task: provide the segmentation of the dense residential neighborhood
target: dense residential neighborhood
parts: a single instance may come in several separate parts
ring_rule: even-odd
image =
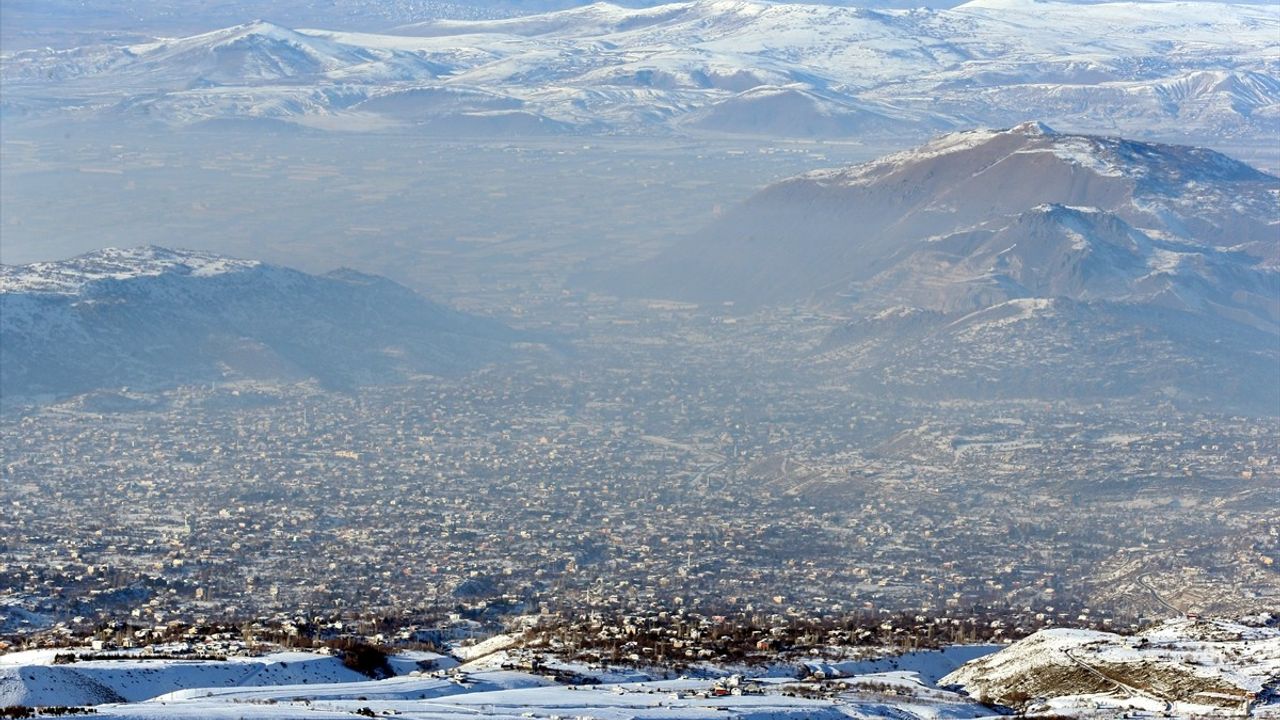
[[[900,612],[932,618],[963,617],[979,607],[1000,613],[1008,628],[1057,623],[1132,626],[1142,618],[1185,612],[1249,612],[1275,606],[1280,540],[1274,514],[1278,433],[1258,419],[1028,403],[924,405],[869,400],[831,385],[810,386],[764,370],[755,379],[720,374],[723,359],[690,353],[680,362],[610,373],[612,363],[644,363],[633,343],[667,325],[723,333],[725,354],[753,352],[720,318],[667,308],[651,311],[647,325],[615,326],[603,303],[591,321],[594,368],[560,363],[346,394],[310,388],[227,384],[154,393],[102,392],[8,416],[3,426],[3,481],[9,490],[0,568],[8,607],[4,632],[21,635],[62,623],[80,631],[110,620],[147,626],[228,617],[269,618],[278,613],[339,618],[463,611],[478,619],[516,613],[689,611],[809,618]]]

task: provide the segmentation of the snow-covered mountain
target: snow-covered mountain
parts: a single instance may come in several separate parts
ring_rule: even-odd
[[[1086,630],[1054,629],[1041,631],[995,654],[974,660],[941,680],[942,686],[958,686],[979,700],[1024,708],[1035,714],[1060,713],[1065,716],[1096,716],[1119,717],[1127,710],[1158,712],[1180,717],[1253,716],[1251,710],[1264,701],[1265,687],[1274,688],[1280,673],[1280,628],[1250,626],[1222,620],[1176,620],[1168,621],[1132,636]]]
[[[1280,359],[1279,179],[1209,150],[1055,132],[1041,123],[1026,123],[1005,131],[981,130],[948,135],[915,149],[849,168],[808,173],[768,187],[689,240],[638,266],[580,279],[583,285],[607,292],[756,307],[809,302],[850,319],[825,342],[816,361],[854,372],[868,383],[935,398],[959,392],[1008,397],[1070,394],[1085,398],[1137,393],[1251,402],[1259,409],[1277,399],[1273,371]]]
[[[531,123],[545,132],[679,132],[831,137],[924,133],[961,126],[1012,124],[1032,113],[1067,128],[1208,137],[1266,137],[1280,130],[1280,14],[1274,6],[1187,2],[1075,4],[1032,0],[977,0],[949,9],[894,10],[740,0],[700,0],[636,8],[600,3],[553,12],[492,20],[434,20],[401,26],[392,34],[288,29],[260,21],[200,35],[135,45],[23,51],[3,56],[4,112],[12,117],[130,117],[179,125],[231,117],[265,117],[351,128],[445,124],[473,115],[521,113],[513,125],[486,119],[473,132],[519,132]],[[441,109],[395,98],[448,91],[481,101]]]
[[[1161,303],[1184,309],[1214,310],[1274,331],[1280,316],[1270,302],[1276,290],[1276,235],[1280,230],[1280,180],[1215,152],[1197,148],[1061,133],[1033,121],[1005,130],[980,130],[945,135],[923,146],[854,167],[812,172],[769,186],[728,213],[700,235],[638,268],[629,268],[616,279],[642,294],[753,305],[817,298],[878,310],[903,304],[947,313],[973,310],[1013,298],[1043,297]]]
[[[107,249],[64,261],[0,267],[0,391],[7,397],[48,393],[65,394],[105,387],[150,387],[224,379],[299,380],[313,378],[334,386],[399,379],[407,373],[458,372],[501,358],[517,335],[498,323],[452,311],[386,279],[342,269],[319,277],[282,267],[204,253],[145,247],[132,249]]]

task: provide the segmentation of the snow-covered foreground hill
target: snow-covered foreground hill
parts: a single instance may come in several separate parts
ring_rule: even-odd
[[[932,685],[949,667],[996,649],[988,645],[916,653],[883,659],[824,664],[828,682],[796,681],[803,664],[763,668],[761,677],[730,678],[730,671],[704,668],[697,678],[663,679],[663,673],[594,668],[574,662],[551,662],[547,666],[571,673],[585,684],[560,684],[548,674],[502,669],[510,658],[502,650],[444,672],[414,673],[383,680],[368,680],[347,669],[335,657],[294,653],[217,661],[124,660],[79,662],[68,665],[48,665],[51,654],[17,654],[0,660],[0,705],[94,705],[102,718],[302,718],[351,717],[364,710],[407,718],[526,717],[657,718],[974,718],[991,716],[992,709]]]
[[[519,718],[590,718],[613,720],[723,718],[892,718],[896,720],[997,717],[1014,709],[1030,714],[1100,719],[1134,711],[1156,714],[1276,717],[1275,686],[1280,673],[1280,630],[1221,621],[1172,620],[1130,638],[1101,632],[1060,629],[1043,631],[1010,646],[959,646],[866,660],[786,660],[756,669],[704,666],[678,678],[658,670],[610,668],[547,658],[542,670],[515,670],[514,656],[502,649],[459,665],[449,658],[430,656],[434,670],[414,670],[423,653],[393,661],[399,676],[383,680],[365,680],[329,656],[291,653],[223,661],[117,660],[50,665],[51,653],[17,653],[0,659],[0,703],[92,704],[101,718],[347,718],[364,714],[441,720],[468,717]]]
[[[438,720],[479,717],[505,719],[528,718],[594,718],[613,720],[667,719],[672,720],[721,718],[749,720],[830,720],[854,718],[889,718],[911,720],[918,718],[980,718],[993,716],[991,709],[952,693],[928,689],[910,676],[889,673],[862,677],[869,690],[852,690],[829,697],[804,697],[793,693],[800,688],[778,681],[762,681],[760,694],[712,696],[713,680],[681,680],[605,685],[522,688],[447,695],[430,701],[389,699],[373,696],[361,701],[348,695],[340,699],[304,701],[290,700],[285,704],[256,704],[252,698],[202,698],[102,708],[96,717],[113,718],[349,717],[365,708],[377,715]]]
[[[326,128],[414,127],[429,132],[478,135],[577,132],[705,132],[781,136],[839,137],[920,133],[976,124],[1009,125],[1034,115],[1066,128],[1145,134],[1262,138],[1280,129],[1280,74],[1274,62],[1280,43],[1280,11],[1275,6],[1187,2],[1074,4],[1028,0],[977,0],[946,10],[896,10],[725,0],[699,0],[637,9],[601,3],[556,12],[497,20],[434,20],[375,33],[285,28],[261,20],[208,33],[135,45],[23,51],[3,56],[4,112],[7,118],[128,118],[183,126],[225,119],[285,120]]]
[[[190,687],[245,687],[347,683],[369,680],[366,676],[345,667],[338,657],[302,652],[284,652],[258,657],[233,657],[223,660],[92,660],[66,664],[52,664],[57,651],[36,651],[0,656],[0,706],[83,706],[117,702],[139,702]]]

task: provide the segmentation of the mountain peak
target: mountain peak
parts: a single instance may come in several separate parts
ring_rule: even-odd
[[[1043,122],[1037,121],[1027,121],[1010,128],[1008,132],[1030,136],[1047,136],[1059,134],[1055,130]]]
[[[1046,196],[1031,205],[1046,201],[1072,205],[1097,205],[1104,200],[1096,188],[1081,195],[1084,188],[1076,186],[1071,173],[1087,172],[1106,182],[1139,185],[1138,193],[1163,196],[1162,202],[1191,205],[1189,192],[1215,191],[1227,184],[1244,183],[1250,185],[1249,201],[1258,216],[1274,216],[1274,202],[1252,191],[1277,179],[1246,164],[1206,148],[1145,142],[1110,136],[1055,131],[1043,123],[1032,121],[1005,130],[975,129],[941,135],[919,147],[886,155],[873,161],[847,167],[813,171],[796,178],[828,186],[862,187],[880,184],[886,177],[905,173],[922,179],[943,173],[953,185],[950,192],[959,192],[977,177],[988,183],[1001,176],[1007,183],[1006,191],[1019,197]],[[1047,183],[1057,190],[1033,187]]]
[[[1102,213],[1099,209],[1093,206],[1071,205],[1054,202],[1048,202],[1040,204],[1029,209],[1028,213],[1041,215],[1047,217],[1090,217]]]
[[[261,18],[256,18],[240,26],[247,30],[251,30],[255,32],[267,32],[278,31],[293,32],[293,31],[275,23]]]
[[[153,245],[130,248],[105,248],[62,261],[40,262],[18,266],[0,266],[0,293],[26,292],[71,295],[80,293],[88,286],[97,282],[172,274],[208,277],[246,270],[261,266],[260,262],[231,258],[206,252],[166,248]]]
[[[316,54],[317,60],[348,55],[361,56],[358,48],[336,47],[326,39],[309,36],[287,27],[265,20],[259,19],[211,33],[208,37],[210,41],[208,48],[213,52],[253,48],[261,52],[280,51],[295,49],[300,52]]]
[[[176,43],[196,45],[206,45],[213,48],[224,47],[253,38],[259,38],[287,42],[298,42],[304,38],[292,29],[261,19],[255,19],[244,23],[215,30],[186,38],[176,39]]]

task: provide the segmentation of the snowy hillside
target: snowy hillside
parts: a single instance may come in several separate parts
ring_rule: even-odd
[[[121,117],[179,125],[232,117],[274,118],[327,127],[454,126],[473,134],[520,134],[530,126],[556,132],[682,132],[821,137],[920,134],[961,126],[1014,124],[1032,113],[1062,127],[1144,134],[1259,138],[1280,130],[1280,80],[1273,59],[1280,44],[1280,14],[1274,6],[1207,3],[1109,3],[1084,5],[1030,0],[979,0],[944,10],[896,10],[730,0],[700,0],[638,9],[600,3],[555,12],[492,20],[434,20],[401,26],[389,34],[327,30],[294,30],[259,21],[198,35],[134,45],[22,51],[3,56],[4,110],[9,117],[68,118]],[[398,99],[447,90],[481,101],[438,108]],[[492,113],[496,101],[516,120],[468,122]]]
[[[1223,621],[1172,620],[1131,637],[1099,632],[1064,629],[1043,630],[996,654],[973,661],[940,681],[944,686],[957,685],[978,699],[1074,714],[1097,707],[1171,712],[1177,716],[1240,716],[1264,701],[1264,685],[1273,687],[1280,676],[1280,630],[1245,626]]]
[[[0,706],[96,705],[113,702],[138,702],[186,688],[241,687],[300,684],[367,682],[367,677],[345,667],[338,657],[308,653],[278,653],[261,657],[234,657],[222,660],[92,660],[63,665],[50,664],[55,652],[41,651],[0,656]]]
[[[488,657],[442,671],[412,672],[384,680],[368,680],[343,667],[336,657],[291,653],[216,661],[116,660],[50,665],[51,651],[0,656],[0,702],[33,705],[91,705],[102,718],[191,718],[350,717],[364,710],[412,718],[492,717],[497,718],[557,717],[658,718],[795,718],[988,718],[993,710],[933,684],[943,669],[995,650],[990,647],[962,647],[840,665],[844,673],[833,670],[827,680],[798,681],[785,675],[731,676],[729,670],[709,666],[700,669],[697,678],[663,679],[667,672],[603,668],[570,661],[549,660],[547,667],[561,670],[584,684],[557,682],[549,672],[501,669],[502,658]]]
[[[202,253],[149,247],[132,249],[106,249],[66,261],[0,267],[0,378],[5,395],[64,394],[105,387],[136,386],[149,387],[224,379],[300,380],[313,377],[331,385],[384,381],[415,372],[456,372],[495,360],[507,351],[514,334],[495,322],[458,313],[428,301],[392,281],[347,270],[316,276],[276,266]]]
[[[519,718],[590,717],[616,720],[730,718],[764,720],[830,718],[952,719],[997,717],[1009,711],[998,704],[1083,718],[1113,717],[1117,707],[1217,714],[1248,701],[1255,710],[1265,708],[1280,662],[1279,631],[1219,621],[1171,621],[1132,638],[1092,631],[1046,630],[1011,646],[960,646],[854,661],[807,659],[787,673],[785,663],[740,675],[743,668],[700,665],[679,678],[657,668],[614,668],[548,657],[542,670],[511,670],[512,657],[502,652],[459,665],[434,655],[438,671],[413,670],[385,680],[369,680],[343,667],[336,658],[304,653],[281,653],[221,661],[129,660],[80,661],[66,665],[48,664],[55,650],[0,655],[0,702],[93,706],[99,718],[316,718],[375,714],[441,720],[468,717]]]
[[[826,718],[958,719],[997,717],[1013,709],[1083,718],[1110,718],[1127,709],[1212,716],[1245,708],[1263,718],[1274,706],[1275,681],[1280,672],[1280,629],[1218,620],[1194,621],[1177,618],[1133,636],[1069,629],[1047,629],[1011,645],[963,645],[855,660],[779,656],[776,663],[753,668],[697,663],[678,678],[668,668],[601,665],[534,653],[525,648],[491,652],[467,662],[422,651],[388,657],[398,675],[375,681],[346,668],[336,656],[291,651],[216,660],[181,660],[144,657],[54,663],[60,649],[0,654],[0,704],[92,706],[103,718],[316,718],[375,714],[441,720],[466,717],[524,718],[587,717],[619,720],[729,718],[775,719]],[[510,645],[510,636],[501,636],[493,648]]]
[[[66,261],[34,263],[23,266],[0,266],[0,293],[30,293],[75,296],[87,292],[96,284],[114,281],[126,281],[173,275],[210,278],[233,273],[248,272],[261,267],[260,262],[223,257],[205,252],[171,250],[157,247],[126,248],[110,248]]]

